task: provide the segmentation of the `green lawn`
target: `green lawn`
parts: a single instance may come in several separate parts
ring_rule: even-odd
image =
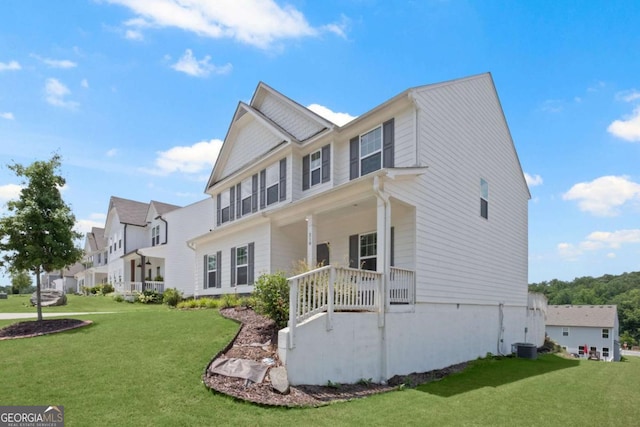
[[[481,361],[465,371],[438,382],[427,384],[416,389],[393,392],[347,403],[339,403],[320,408],[298,409],[267,408],[239,402],[210,392],[201,384],[200,376],[209,359],[228,342],[237,330],[237,325],[211,310],[182,311],[159,307],[140,306],[143,310],[80,317],[94,320],[94,325],[80,330],[35,338],[0,342],[0,405],[64,405],[67,426],[129,425],[134,426],[281,425],[479,425],[483,426],[604,425],[628,426],[640,424],[640,360],[634,359],[622,363],[580,362],[547,355],[535,361],[516,359]]]
[[[152,306],[143,304],[115,303],[110,296],[89,296],[67,295],[67,304],[63,306],[49,307],[43,307],[43,313],[66,312],[86,312],[109,311],[143,311],[153,309]],[[9,295],[7,300],[0,299],[0,313],[36,313],[36,308],[30,305],[30,294],[28,295]]]

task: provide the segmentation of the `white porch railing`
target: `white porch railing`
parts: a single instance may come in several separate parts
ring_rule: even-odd
[[[327,325],[329,330],[332,326],[332,316],[335,311],[368,311],[379,312],[383,310],[381,297],[384,285],[384,274],[372,271],[340,267],[334,267],[329,265],[289,278],[290,293],[289,318],[289,346],[293,348],[294,332],[297,324],[318,313],[328,312]],[[387,300],[391,304],[413,304],[415,300],[415,273],[410,270],[393,267],[390,269]]]
[[[411,270],[394,267],[390,267],[389,287],[388,285],[389,293],[389,304],[415,304],[415,272]]]
[[[114,286],[116,292],[127,294],[135,292],[142,292],[142,282],[117,282]],[[159,293],[164,293],[164,282],[156,281],[145,281],[145,290],[153,290]]]

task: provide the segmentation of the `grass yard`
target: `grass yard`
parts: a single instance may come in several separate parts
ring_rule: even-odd
[[[180,311],[158,306],[135,305],[141,310],[79,317],[94,320],[94,325],[83,329],[49,336],[0,342],[0,405],[64,405],[66,426],[94,426],[109,425],[132,426],[287,425],[464,425],[474,426],[606,425],[627,426],[640,424],[640,360],[634,359],[621,363],[609,363],[567,360],[548,354],[535,361],[518,359],[482,360],[460,374],[415,389],[393,392],[347,403],[339,403],[320,408],[288,409],[259,407],[209,392],[201,383],[200,376],[209,359],[228,342],[237,330],[236,323],[222,318],[214,310]],[[123,304],[105,302],[98,311],[114,311]]]
[[[143,304],[115,303],[110,296],[101,296],[96,295],[90,296],[67,295],[67,304],[63,306],[49,307],[43,307],[43,313],[68,312],[126,311],[146,311],[152,309],[153,306]],[[0,313],[36,313],[36,308],[30,305],[30,294],[26,295],[8,295],[8,300],[0,300]]]

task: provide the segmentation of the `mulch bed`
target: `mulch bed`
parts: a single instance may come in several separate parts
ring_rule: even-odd
[[[291,407],[320,406],[337,401],[347,401],[393,390],[401,384],[411,387],[427,382],[436,380],[455,372],[462,371],[467,364],[459,364],[440,370],[392,377],[387,384],[339,384],[334,387],[309,385],[290,386],[290,394],[284,395],[273,390],[267,374],[263,383],[251,383],[243,379],[210,373],[207,366],[202,378],[205,385],[212,390],[239,399],[262,405]],[[261,362],[265,358],[272,358],[275,366],[282,366],[277,354],[277,329],[273,321],[246,308],[227,308],[219,311],[223,316],[240,322],[242,326],[233,341],[213,358],[212,362],[220,357],[249,359]],[[258,346],[257,343],[266,345]]]
[[[40,322],[36,321],[25,321],[16,323],[0,329],[0,340],[23,338],[27,338],[66,331],[90,325],[92,321],[86,321],[75,319],[44,319]]]

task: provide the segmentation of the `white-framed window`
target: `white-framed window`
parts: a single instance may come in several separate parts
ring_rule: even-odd
[[[161,277],[161,270],[160,266],[157,266],[156,269],[156,277]]]
[[[156,225],[155,228],[156,229],[155,236],[155,245],[159,245],[160,243],[160,225]]]
[[[609,329],[607,328],[603,328],[602,331],[602,338],[604,339],[608,339],[609,337]]]
[[[363,234],[359,236],[359,265],[361,269],[375,271],[377,270],[377,232]]]
[[[362,176],[382,168],[382,126],[379,126],[361,135],[359,143],[360,145],[360,175]]]
[[[248,266],[249,268],[248,245],[236,247],[236,285],[248,285]]]
[[[100,265],[102,261],[101,260],[101,253],[98,253],[97,256],[97,261],[98,265]],[[92,256],[92,260],[93,262],[93,258]]]
[[[313,186],[321,182],[322,155],[322,150],[318,148],[318,150],[310,154],[310,161],[309,174],[310,174],[309,178],[310,186]]]
[[[244,215],[248,214],[252,212],[252,177],[250,177],[241,182],[241,195],[238,195],[238,197],[241,197],[241,214]]]
[[[569,336],[569,327],[563,327],[562,330],[562,336]]]
[[[229,189],[221,193],[220,202],[221,222],[224,223],[230,221],[230,194]]]
[[[578,354],[581,355],[585,355],[585,346],[582,346],[582,345],[578,347]]]
[[[609,348],[607,347],[603,347],[602,350],[602,357],[606,358],[609,357]]]
[[[152,246],[155,246],[156,238],[156,227],[152,227],[152,242],[151,240]]]
[[[488,219],[488,205],[489,189],[487,181],[481,178],[480,183],[480,194],[481,192],[480,199],[480,213],[483,218]]]
[[[217,275],[217,254],[207,255],[207,280],[205,286],[207,288],[214,288],[218,286],[216,281]]]
[[[266,168],[266,204],[270,205],[279,201],[279,197],[280,167],[280,163],[276,163]]]
[[[122,239],[119,239],[118,244],[118,248],[121,248],[122,246]]]

